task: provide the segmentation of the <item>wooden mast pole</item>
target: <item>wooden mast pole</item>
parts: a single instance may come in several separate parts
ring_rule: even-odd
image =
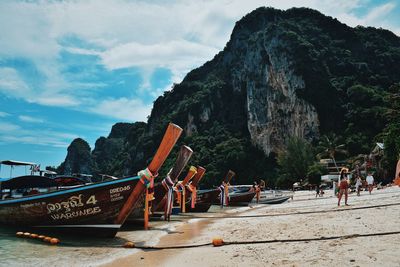
[[[169,177],[173,183],[176,183],[179,177],[179,176],[185,167],[193,153],[192,149],[190,147],[183,145],[181,148],[175,163],[172,169],[169,174]],[[167,201],[167,197],[168,189],[165,189],[165,193],[157,205],[153,210],[157,211],[162,208],[165,210],[165,206],[168,204]]]
[[[191,185],[195,187],[197,187],[200,181],[204,175],[206,170],[206,169],[200,166],[197,167],[197,172],[193,179],[192,180]]]
[[[180,185],[182,189],[182,195],[180,200],[181,210],[184,214],[186,211],[186,184],[194,177],[197,172],[197,168],[193,166],[191,166],[186,176],[182,182],[180,182]]]
[[[167,128],[166,132],[156,153],[148,167],[148,169],[152,175],[156,175],[164,162],[170,153],[173,147],[177,141],[181,134],[183,130],[178,126],[174,124],[170,123]],[[146,187],[145,182],[145,178],[146,177],[142,176],[140,182],[137,183],[134,189],[121,209],[119,214],[114,223],[119,224],[123,224],[133,209],[136,202],[141,194],[145,191]]]

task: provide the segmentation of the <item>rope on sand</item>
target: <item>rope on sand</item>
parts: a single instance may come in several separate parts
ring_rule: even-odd
[[[400,234],[400,231],[394,231],[390,232],[386,232],[363,234],[354,234],[337,236],[323,237],[306,238],[298,239],[278,239],[264,240],[242,241],[228,241],[226,242],[221,239],[216,239],[212,242],[196,244],[181,245],[175,246],[134,246],[134,248],[145,250],[159,250],[176,249],[191,248],[208,246],[237,245],[263,244],[274,243],[284,243],[305,242],[322,241],[331,240],[342,239],[340,240],[348,239],[364,237],[383,236]]]
[[[217,219],[228,218],[249,218],[268,217],[285,216],[294,215],[309,214],[335,212],[339,212],[352,210],[369,209],[385,207],[392,206],[400,205],[400,202],[395,203],[385,204],[369,206],[356,207],[340,209],[321,210],[315,211],[305,211],[301,212],[283,213],[267,214],[249,215],[227,216],[199,216],[183,215],[179,215],[191,218]]]
[[[133,242],[127,241],[123,246],[119,245],[109,245],[99,246],[91,245],[91,247],[118,248],[135,248],[145,250],[159,250],[178,249],[195,248],[200,247],[211,246],[236,245],[266,244],[275,243],[295,243],[321,241],[331,240],[335,240],[339,239],[342,240],[355,238],[368,237],[382,236],[395,235],[400,234],[400,231],[393,231],[389,232],[383,232],[363,234],[356,234],[344,235],[336,236],[304,238],[296,239],[281,239],[259,240],[237,241],[224,241],[220,238],[215,238],[210,242],[201,243],[195,244],[175,245],[167,246],[153,246],[137,245]],[[76,245],[66,242],[61,243],[61,247],[75,247]]]

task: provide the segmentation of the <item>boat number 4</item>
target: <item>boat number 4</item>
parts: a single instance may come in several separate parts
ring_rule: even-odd
[[[97,201],[95,195],[91,195],[87,200],[85,203],[82,199],[84,195],[80,194],[77,196],[72,196],[66,201],[55,203],[48,203],[47,206],[48,213],[52,213],[64,210],[67,212],[71,211],[72,208],[85,206],[86,205],[96,205]]]
[[[86,200],[86,204],[91,204],[95,205],[97,202],[95,195],[91,195],[87,201]]]

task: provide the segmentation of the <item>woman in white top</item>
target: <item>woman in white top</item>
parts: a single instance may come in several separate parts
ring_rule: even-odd
[[[357,196],[360,196],[360,192],[362,184],[362,181],[360,176],[358,176],[356,180],[356,185],[355,183],[357,194]]]
[[[371,194],[371,193],[373,189],[374,181],[374,177],[373,179],[372,173],[368,173],[368,177],[367,175],[366,180],[367,181],[369,194]]]

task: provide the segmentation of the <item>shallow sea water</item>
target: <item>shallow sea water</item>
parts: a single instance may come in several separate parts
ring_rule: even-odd
[[[150,223],[151,229],[148,231],[144,231],[142,226],[130,226],[126,227],[119,232],[115,238],[92,238],[85,236],[69,236],[49,233],[46,235],[59,238],[62,242],[57,246],[53,246],[38,239],[20,238],[15,235],[18,229],[4,227],[0,227],[0,266],[97,266],[131,254],[137,252],[137,249],[127,249],[122,247],[125,242],[132,241],[141,245],[156,245],[161,237],[173,231],[173,229],[183,222],[180,220],[175,220],[169,223],[161,221],[153,221]],[[43,234],[37,231],[34,233]]]

